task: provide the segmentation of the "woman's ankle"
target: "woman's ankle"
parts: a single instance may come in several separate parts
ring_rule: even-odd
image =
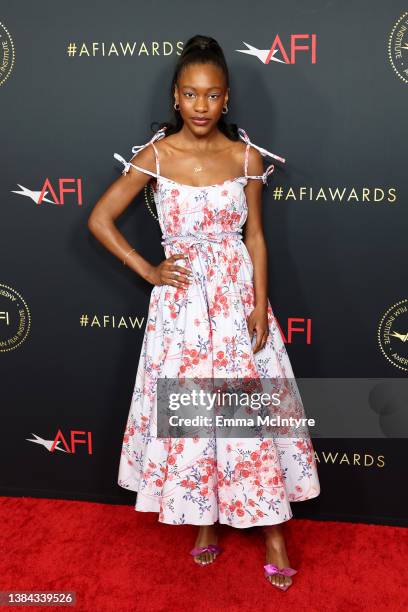
[[[209,540],[213,540],[217,539],[217,530],[215,525],[202,525],[204,526],[199,526],[197,534],[197,539]]]
[[[268,548],[275,549],[278,551],[285,550],[286,546],[283,528],[272,528],[268,528],[263,530],[264,532],[264,539],[265,543]]]
[[[199,527],[199,531],[206,532],[212,532],[216,531],[216,525],[214,524],[210,525],[200,525]]]

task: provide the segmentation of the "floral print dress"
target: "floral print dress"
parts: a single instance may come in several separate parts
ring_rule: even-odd
[[[127,173],[131,166],[154,177],[153,187],[166,258],[175,253],[187,253],[189,265],[181,259],[175,263],[192,269],[193,277],[188,288],[177,288],[170,285],[154,285],[151,294],[146,325],[129,413],[123,439],[117,484],[126,489],[137,492],[135,511],[158,512],[158,521],[170,524],[208,525],[217,522],[240,528],[281,523],[293,517],[290,502],[308,500],[319,495],[320,487],[313,447],[309,437],[286,438],[159,438],[155,436],[157,421],[156,382],[158,377],[245,378],[294,377],[283,340],[269,301],[267,307],[269,334],[264,347],[254,355],[246,321],[254,306],[253,265],[241,234],[248,212],[244,188],[249,178],[260,179],[265,183],[274,166],[270,165],[262,176],[247,175],[249,146],[257,148],[262,154],[286,161],[252,143],[243,129],[239,128],[239,135],[246,144],[243,176],[204,187],[181,184],[160,175],[159,155],[153,142],[165,136],[165,128],[161,128],[147,144],[133,147],[134,156],[128,162],[118,154],[113,155],[124,165],[123,174]],[[154,173],[131,163],[138,151],[151,144],[155,152],[158,172]]]

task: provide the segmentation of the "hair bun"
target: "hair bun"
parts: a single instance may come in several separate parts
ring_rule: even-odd
[[[189,40],[184,47],[184,52],[198,50],[204,51],[210,49],[214,50],[218,50],[219,46],[216,40],[210,37],[200,35],[196,35]]]

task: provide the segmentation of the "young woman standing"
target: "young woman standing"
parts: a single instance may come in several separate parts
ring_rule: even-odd
[[[88,222],[89,229],[107,249],[153,286],[135,386],[123,441],[118,483],[122,487],[138,492],[135,510],[158,512],[158,521],[171,524],[193,524],[199,526],[196,542],[191,553],[198,564],[212,563],[220,552],[216,522],[239,528],[259,526],[264,530],[266,549],[265,577],[283,591],[288,588],[296,571],[290,568],[282,525],[292,517],[290,502],[308,500],[320,494],[320,487],[311,438],[195,438],[161,439],[154,435],[156,382],[158,377],[214,378],[293,378],[293,371],[267,295],[267,250],[262,227],[261,203],[262,187],[275,167],[271,165],[263,172],[263,156],[285,160],[252,143],[244,130],[225,121],[229,98],[229,73],[223,53],[215,39],[196,35],[187,42],[177,64],[171,85],[175,123],[162,123],[149,142],[133,148],[131,161],[114,154],[124,166],[123,175],[112,184],[95,205]],[[116,228],[115,221],[150,180],[153,188],[166,258],[156,267],[144,259]]]

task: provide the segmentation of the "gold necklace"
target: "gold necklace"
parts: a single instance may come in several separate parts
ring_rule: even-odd
[[[202,168],[203,167],[199,166],[194,168],[194,172],[198,172],[202,171]]]

